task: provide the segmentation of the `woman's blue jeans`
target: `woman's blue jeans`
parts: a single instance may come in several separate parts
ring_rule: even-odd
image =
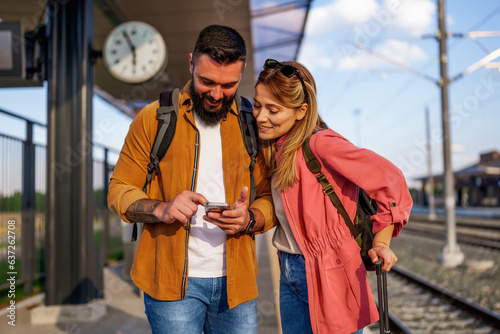
[[[226,277],[210,278],[200,278],[190,277],[188,281],[186,298],[178,301],[163,301],[155,299],[144,293],[144,299],[147,317],[152,329],[152,334],[164,334],[168,333],[177,334],[224,334],[230,333],[243,334],[250,334],[257,333],[257,306],[256,299],[241,304],[230,310],[227,303]]]
[[[306,280],[305,261],[303,255],[292,254],[280,251],[278,251],[278,256],[280,260],[280,269],[281,273],[280,280],[280,307],[281,323],[283,334],[313,334],[311,325],[308,301],[307,278]],[[353,333],[354,334],[363,334],[363,328]]]

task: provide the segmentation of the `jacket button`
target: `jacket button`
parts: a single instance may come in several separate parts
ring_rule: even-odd
[[[337,261],[337,265],[338,263],[339,265],[343,262],[342,261],[341,259],[337,259],[336,263]]]
[[[391,205],[393,207],[395,207],[397,205],[396,202],[392,202]]]

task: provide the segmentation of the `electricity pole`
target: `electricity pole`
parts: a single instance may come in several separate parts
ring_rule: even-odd
[[[452,169],[449,112],[449,92],[448,87],[449,83],[447,63],[448,63],[447,48],[447,34],[445,22],[445,0],[438,0],[438,32],[437,37],[439,44],[440,77],[438,82],[441,89],[442,125],[443,143],[444,177],[445,193],[444,191],[446,235],[446,244],[441,255],[441,260],[444,267],[453,268],[464,262],[464,255],[461,251],[457,243],[456,234],[456,220],[455,205],[454,182],[454,177]]]
[[[445,0],[437,0],[438,4],[438,32],[436,36],[427,35],[422,37],[428,38],[431,37],[436,39],[439,43],[440,79],[436,83],[435,79],[423,72],[410,67],[406,64],[378,52],[356,41],[352,41],[353,45],[360,49],[366,50],[371,54],[387,61],[405,70],[410,71],[419,76],[438,84],[441,90],[442,125],[444,169],[445,199],[445,205],[446,213],[445,217],[446,231],[446,244],[440,256],[444,267],[455,267],[464,262],[464,256],[457,244],[456,235],[456,219],[455,208],[454,177],[452,169],[449,112],[449,103],[448,88],[449,84],[461,78],[465,75],[473,72],[482,67],[485,67],[493,60],[500,57],[500,48],[490,53],[469,67],[464,71],[452,79],[448,78],[448,72],[447,65],[448,61],[447,50],[447,34],[445,22]],[[473,37],[483,37],[500,36],[499,30],[492,32],[481,32],[467,33],[466,35]],[[462,37],[466,34],[453,34],[454,37]]]

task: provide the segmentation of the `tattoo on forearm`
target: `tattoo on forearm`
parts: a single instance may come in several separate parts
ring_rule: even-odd
[[[140,199],[130,205],[125,214],[126,218],[133,222],[149,223],[150,222],[159,222],[158,218],[153,214],[154,210],[163,202],[149,199]]]

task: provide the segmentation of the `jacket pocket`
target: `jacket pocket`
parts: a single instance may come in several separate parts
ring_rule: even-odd
[[[360,249],[355,240],[350,236],[342,240],[338,243],[338,247],[326,247],[323,251],[320,257],[322,261],[322,266],[324,270],[328,270],[336,268],[341,268],[356,255],[359,254]]]

